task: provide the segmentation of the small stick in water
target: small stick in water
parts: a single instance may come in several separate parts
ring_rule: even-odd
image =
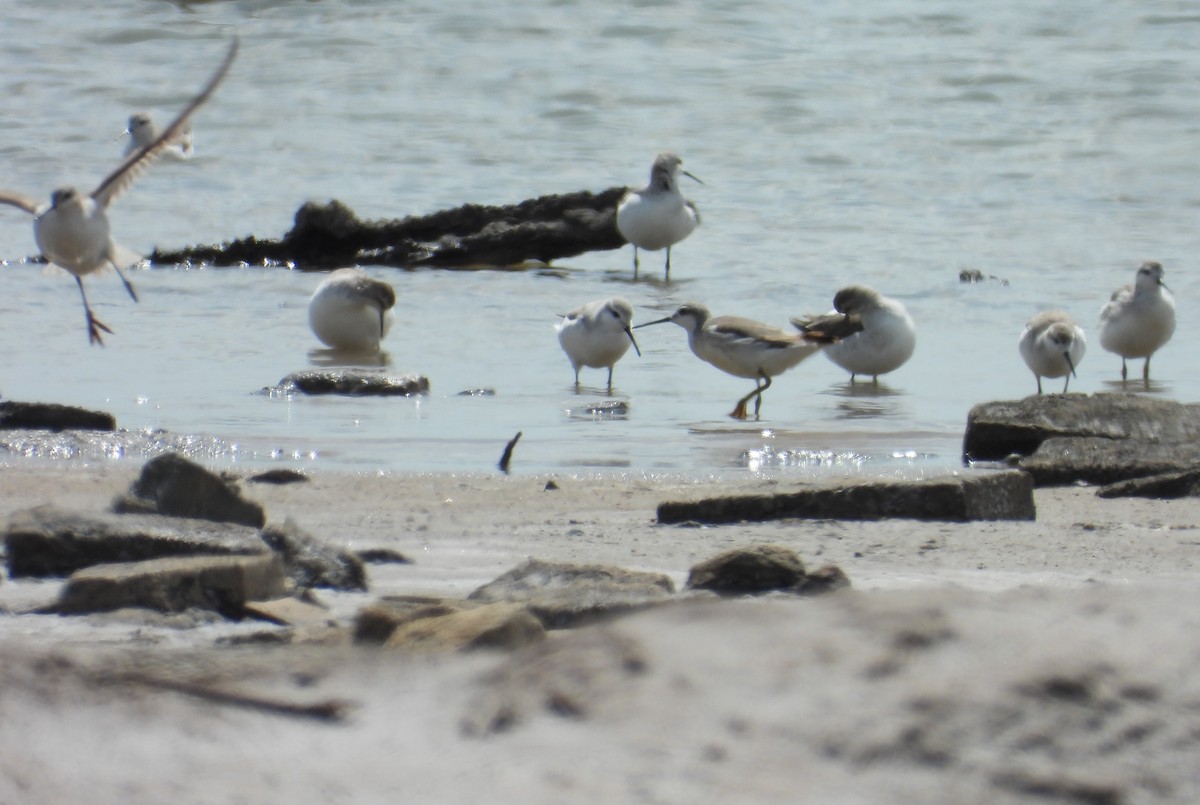
[[[504,473],[508,473],[513,450],[516,444],[522,435],[522,432],[518,432],[506,445],[498,464],[499,469]]]

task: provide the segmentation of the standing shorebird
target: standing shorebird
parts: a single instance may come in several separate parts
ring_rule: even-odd
[[[49,205],[37,203],[21,195],[0,191],[0,203],[15,206],[34,216],[34,238],[46,260],[65,269],[76,278],[85,309],[89,342],[103,344],[100,332],[113,333],[111,329],[95,317],[87,300],[81,278],[109,265],[115,268],[131,298],[137,301],[136,291],[120,269],[129,263],[121,258],[119,248],[112,239],[107,212],[108,206],[178,139],[191,115],[211,96],[228,72],[238,51],[238,42],[236,37],[222,63],[204,88],[157,138],[130,156],[100,183],[90,195],[84,196],[75,187],[61,187],[53,191]]]
[[[850,373],[852,384],[858,374],[871,375],[874,383],[878,385],[878,376],[893,371],[903,365],[914,352],[916,340],[915,324],[901,302],[884,296],[874,289],[863,285],[852,285],[840,289],[835,295],[833,303],[834,311],[861,320],[862,330],[825,347],[824,353],[827,358]],[[805,332],[814,322],[826,321],[828,316],[815,319],[792,319],[793,325]]]
[[[1143,379],[1145,386],[1149,385],[1150,357],[1172,337],[1176,325],[1175,306],[1172,296],[1162,280],[1164,270],[1159,262],[1145,260],[1137,270],[1134,284],[1125,286],[1114,292],[1109,302],[1101,309],[1099,318],[1100,342],[1103,348],[1122,357],[1122,380],[1127,381],[1127,358],[1144,358]]]
[[[1074,374],[1086,351],[1086,340],[1084,332],[1070,315],[1060,310],[1052,310],[1038,313],[1028,321],[1019,339],[1019,351],[1026,364],[1034,374],[1037,381],[1037,394],[1042,394],[1041,378],[1065,377],[1063,393],[1067,393],[1070,377]]]
[[[129,117],[127,129],[122,133],[129,136],[130,140],[123,155],[128,157],[151,144],[158,138],[159,134],[148,112],[137,112]],[[165,156],[172,156],[178,159],[189,159],[193,154],[193,145],[191,127],[185,127],[169,145],[164,153]]]
[[[380,349],[381,340],[389,330],[393,320],[393,308],[396,300],[394,289],[386,282],[372,278],[359,268],[343,268],[334,271],[318,285],[310,300],[308,312],[310,326],[316,336],[329,347],[340,350],[374,352]]]
[[[773,377],[793,367],[827,344],[861,329],[861,323],[844,316],[825,317],[823,326],[815,322],[807,332],[796,333],[748,319],[729,316],[711,317],[709,310],[702,304],[690,302],[678,308],[671,316],[638,325],[634,328],[669,322],[682,326],[688,334],[689,347],[696,356],[731,375],[755,380],[755,389],[740,399],[730,414],[734,419],[747,419],[746,406],[751,399],[755,400],[754,414],[757,419],[761,408],[761,396],[771,385]]]
[[[666,248],[665,272],[664,279],[669,280],[671,246],[687,237],[700,222],[700,216],[694,204],[683,197],[676,178],[681,174],[703,184],[695,175],[681,169],[682,160],[673,153],[658,154],[651,167],[649,183],[645,187],[627,192],[617,205],[616,224],[621,235],[634,246],[634,277],[639,275],[638,248],[654,251]]]
[[[631,344],[640,357],[640,351],[631,330],[633,308],[627,300],[619,297],[590,302],[568,313],[556,327],[560,344],[570,360],[575,373],[575,388],[579,389],[579,373],[582,366],[608,369],[607,389],[611,395],[613,367],[624,356]]]

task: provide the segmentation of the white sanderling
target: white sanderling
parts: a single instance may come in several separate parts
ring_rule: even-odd
[[[649,183],[645,187],[627,192],[617,205],[616,225],[622,236],[634,246],[634,277],[638,276],[639,265],[638,248],[656,251],[665,247],[666,252],[664,279],[669,279],[671,246],[688,236],[700,222],[700,216],[695,205],[683,196],[678,186],[677,177],[680,173],[700,183],[696,176],[681,169],[682,160],[673,153],[658,154],[651,167]]]
[[[112,241],[107,208],[122,193],[175,141],[190,117],[213,93],[226,75],[238,51],[238,42],[235,37],[225,58],[205,87],[155,140],[130,156],[101,182],[89,196],[83,196],[75,187],[61,187],[54,190],[49,204],[40,204],[19,194],[0,191],[0,203],[15,206],[33,215],[35,240],[46,260],[65,269],[75,277],[82,297],[87,323],[89,342],[103,344],[101,331],[112,334],[112,330],[94,317],[84,291],[82,277],[108,265],[114,267],[131,297],[137,302],[136,292],[120,268],[133,261],[124,259],[125,252]]]
[[[128,157],[152,143],[158,138],[159,134],[149,113],[143,111],[135,113],[130,116],[127,128],[123,134],[130,137],[123,156]],[[163,156],[179,159],[189,159],[193,154],[193,138],[191,128],[186,126],[177,136],[175,140],[168,144]]]
[[[372,278],[359,268],[342,268],[334,271],[318,285],[311,298],[308,309],[310,326],[317,338],[333,349],[361,352],[378,352],[382,340],[392,325],[395,293],[391,285],[386,282]]]
[[[901,302],[884,296],[874,289],[863,285],[852,285],[840,289],[834,296],[834,312],[861,319],[862,330],[829,345],[824,351],[826,357],[850,373],[852,384],[858,374],[871,375],[877,385],[879,375],[891,372],[903,365],[915,351],[916,329],[912,319]],[[806,329],[814,319],[792,319],[793,325],[802,330]]]
[[[611,394],[613,366],[625,355],[631,344],[640,357],[640,350],[631,331],[633,308],[626,299],[614,297],[587,303],[565,315],[556,327],[560,344],[570,361],[575,373],[575,387],[579,388],[579,372],[583,366],[608,369],[607,389]]]
[[[1028,321],[1019,339],[1019,351],[1026,364],[1034,374],[1037,381],[1037,393],[1042,394],[1041,378],[1065,377],[1063,393],[1067,392],[1070,378],[1076,371],[1086,352],[1086,338],[1084,332],[1070,315],[1060,310],[1051,310],[1038,313]]]
[[[729,316],[711,317],[709,310],[702,304],[690,302],[678,308],[671,316],[638,325],[634,328],[669,322],[682,326],[688,334],[689,347],[696,356],[731,375],[755,380],[755,389],[740,399],[730,414],[735,419],[747,419],[746,405],[751,399],[755,400],[755,418],[759,417],[762,393],[771,386],[772,378],[790,369],[820,349],[823,344],[830,343],[861,328],[861,324],[841,315],[825,320],[824,326],[814,323],[809,331],[793,332],[744,318]]]
[[[1137,270],[1134,283],[1118,289],[1100,311],[1099,321],[1100,343],[1103,348],[1122,357],[1122,381],[1127,379],[1127,358],[1144,358],[1143,381],[1149,386],[1150,357],[1172,337],[1176,323],[1175,306],[1172,296],[1162,280],[1164,270],[1159,262],[1145,260]]]

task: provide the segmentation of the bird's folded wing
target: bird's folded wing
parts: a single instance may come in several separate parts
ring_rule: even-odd
[[[732,341],[743,341],[753,342],[771,347],[785,347],[797,345],[799,337],[774,327],[750,320],[742,320],[732,317],[721,317],[722,321],[711,324],[709,329],[713,333],[724,337]]]

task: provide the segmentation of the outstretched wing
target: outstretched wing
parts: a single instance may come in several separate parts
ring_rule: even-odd
[[[224,60],[205,87],[155,140],[131,155],[115,170],[104,179],[91,195],[102,208],[106,208],[122,193],[152,164],[164,154],[166,150],[180,138],[187,126],[187,122],[196,109],[208,100],[227,74],[238,52],[240,41],[235,37]]]
[[[39,212],[39,204],[33,200],[19,194],[9,192],[0,190],[0,204],[5,204],[17,207],[32,215],[36,216]]]

